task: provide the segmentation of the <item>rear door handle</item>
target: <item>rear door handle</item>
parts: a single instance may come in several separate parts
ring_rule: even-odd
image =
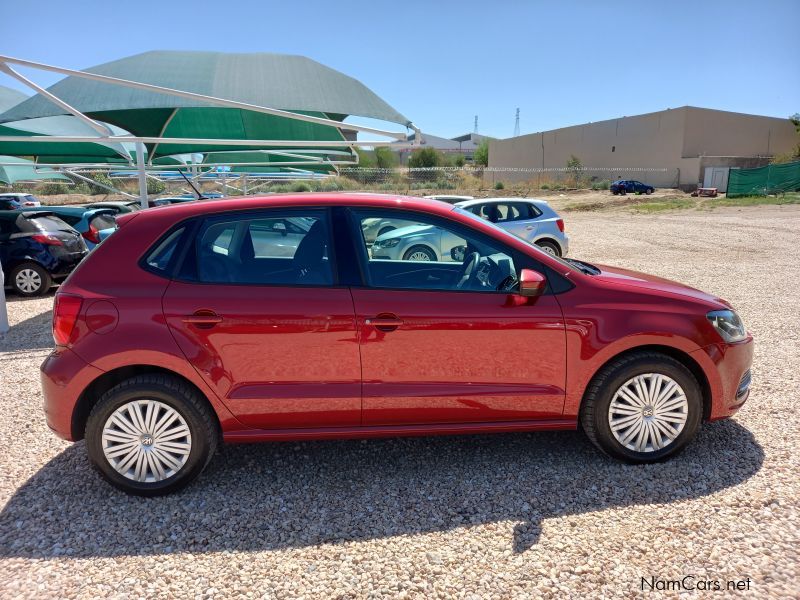
[[[375,317],[365,319],[365,324],[376,328],[381,331],[392,331],[403,325],[403,320],[393,315],[379,315]]]
[[[182,321],[187,324],[195,325],[201,327],[210,327],[223,321],[223,318],[212,311],[197,311],[193,314],[182,317]]]

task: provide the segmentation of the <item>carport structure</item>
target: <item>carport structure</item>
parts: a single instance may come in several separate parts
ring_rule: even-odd
[[[398,124],[420,133],[413,123],[356,80],[305,57],[265,53],[249,54],[230,54],[215,52],[154,51],[132,56],[80,71],[0,55],[0,70],[38,92],[0,115],[0,126],[70,114],[92,130],[91,135],[10,135],[0,129],[0,152],[17,156],[36,156],[38,164],[44,164],[48,156],[65,157],[50,146],[83,144],[102,145],[133,144],[139,179],[141,202],[146,203],[146,168],[157,168],[161,159],[178,154],[235,151],[259,151],[263,162],[246,161],[246,166],[317,167],[352,162],[357,133],[385,138],[359,141],[359,145],[386,146],[407,139],[407,132],[343,122],[351,116]],[[45,90],[14,69],[15,65],[67,75],[64,79]],[[70,149],[68,156],[87,152]]]

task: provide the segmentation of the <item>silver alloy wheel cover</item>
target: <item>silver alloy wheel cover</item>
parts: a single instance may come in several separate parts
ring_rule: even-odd
[[[541,245],[543,246],[539,246],[541,250],[545,251],[544,252],[554,256],[557,256],[555,249],[548,245]]]
[[[430,255],[426,252],[421,250],[417,250],[409,255],[408,260],[413,261],[431,261]]]
[[[684,428],[688,417],[688,401],[684,391],[678,383],[667,375],[656,373],[645,373],[631,378],[620,386],[614,395],[609,406],[608,419],[612,434],[621,445],[630,450],[642,453],[654,452],[667,447],[675,441]]]
[[[122,405],[111,414],[104,425],[101,441],[103,453],[109,464],[119,473],[130,480],[142,483],[156,483],[172,477],[179,472],[187,462],[192,446],[191,434],[187,422],[179,412],[166,404],[156,400],[138,399]]]
[[[19,271],[16,276],[15,281],[16,284],[19,289],[26,293],[32,293],[40,289],[42,282],[42,278],[36,270],[30,268],[26,268]]]

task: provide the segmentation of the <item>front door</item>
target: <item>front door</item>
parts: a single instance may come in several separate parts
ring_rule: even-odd
[[[546,295],[521,303],[509,292],[523,259],[497,242],[422,214],[408,218],[440,228],[461,239],[457,261],[418,261],[403,259],[401,253],[391,258],[374,258],[378,254],[362,248],[368,286],[352,289],[361,343],[363,386],[363,421],[365,425],[488,422],[552,419],[562,416],[565,380],[565,330],[562,312],[554,295]],[[374,210],[353,210],[357,222],[378,216]],[[399,240],[396,247],[402,247],[406,242]]]
[[[206,219],[196,236],[196,248],[190,249],[179,279],[170,284],[163,299],[164,314],[173,334],[188,360],[244,425],[264,429],[351,426],[361,424],[361,379],[359,351],[352,298],[347,287],[336,287],[329,253],[330,243],[327,211],[321,210],[270,210],[236,216],[228,215]]]

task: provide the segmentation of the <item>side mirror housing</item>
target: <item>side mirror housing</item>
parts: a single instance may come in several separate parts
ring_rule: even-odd
[[[275,222],[272,227],[273,231],[279,232],[283,236],[287,235],[287,229],[285,224],[281,222]]]
[[[466,246],[462,245],[459,245],[452,247],[450,252],[452,260],[460,263],[464,261],[466,254]]]
[[[540,273],[530,269],[522,269],[520,274],[519,283],[519,295],[525,297],[536,297],[543,294],[547,285],[547,279]]]

